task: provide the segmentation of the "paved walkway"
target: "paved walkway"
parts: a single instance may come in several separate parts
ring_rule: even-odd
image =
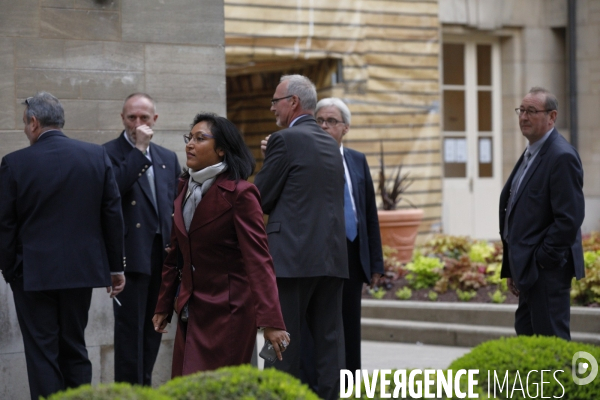
[[[375,369],[423,369],[427,368],[444,369],[448,367],[451,362],[470,351],[471,348],[416,344],[388,342],[367,341],[362,340],[362,368],[371,371]]]
[[[389,342],[370,341],[362,340],[362,368],[371,371],[375,369],[423,369],[427,368],[444,369],[448,367],[450,363],[464,354],[470,351],[471,348],[430,345]],[[262,348],[264,341],[261,333],[257,337],[257,343],[258,349]],[[258,366],[262,369],[265,361],[258,357]]]

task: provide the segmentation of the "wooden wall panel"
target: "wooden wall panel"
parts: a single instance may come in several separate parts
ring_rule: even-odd
[[[227,75],[228,116],[242,131],[257,160],[257,170],[261,167],[260,140],[278,129],[270,110],[270,99],[282,74],[299,73],[310,77],[317,87],[319,98],[337,96],[347,103],[352,113],[351,128],[344,145],[365,153],[375,182],[378,178],[380,149],[383,143],[387,175],[391,175],[395,165],[402,164],[415,180],[406,195],[409,200],[425,210],[425,219],[420,229],[420,239],[426,238],[432,228],[440,226],[442,180],[439,105],[439,68],[440,36],[437,0],[352,0],[341,2],[335,0],[283,2],[279,0],[225,0],[225,32]]]

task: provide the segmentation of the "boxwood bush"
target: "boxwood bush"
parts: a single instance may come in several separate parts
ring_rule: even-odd
[[[252,399],[269,400],[319,400],[318,396],[297,379],[286,373],[269,368],[262,371],[248,365],[232,367],[225,367],[214,371],[202,372],[174,379],[157,389],[162,394],[174,400],[219,400],[226,399],[230,400],[241,399],[248,400]]]
[[[461,369],[479,369],[478,381],[480,392],[487,395],[489,370],[491,379],[490,387],[492,396],[495,370],[499,381],[502,382],[508,370],[508,394],[505,388],[502,394],[497,385],[496,398],[501,399],[519,399],[542,398],[540,391],[540,370],[549,370],[553,372],[545,373],[544,380],[544,394],[544,398],[560,398],[564,400],[577,400],[598,399],[600,391],[600,376],[587,385],[576,385],[572,378],[572,360],[575,353],[579,351],[589,352],[596,360],[600,360],[600,347],[582,343],[570,342],[554,337],[528,336],[521,336],[488,341],[477,346],[470,352],[453,362],[448,368],[454,371]],[[518,370],[524,391],[518,390],[520,386],[516,378]],[[536,369],[538,373],[532,373],[527,385],[527,373]],[[557,369],[565,372],[555,374],[556,379],[552,376]],[[479,398],[488,398],[484,395]],[[513,391],[513,386],[518,389]]]
[[[111,384],[100,384],[95,386],[85,385],[79,387],[56,393],[47,398],[49,400],[111,400],[115,399],[124,400],[170,400],[170,398],[157,392],[151,388],[145,387],[135,386],[125,383],[115,383]]]

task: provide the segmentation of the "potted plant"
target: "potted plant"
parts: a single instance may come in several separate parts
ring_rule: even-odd
[[[386,178],[383,148],[383,144],[381,142],[380,159],[380,168],[378,188],[382,199],[382,208],[378,213],[382,243],[393,248],[397,251],[396,258],[401,262],[406,263],[411,260],[414,247],[420,223],[423,217],[424,211],[415,207],[413,203],[407,199],[403,197],[407,190],[413,182],[413,179],[409,177],[409,172],[402,174],[402,163],[396,169],[395,176],[392,172],[391,185]],[[398,208],[398,204],[403,200],[408,203],[411,208]]]

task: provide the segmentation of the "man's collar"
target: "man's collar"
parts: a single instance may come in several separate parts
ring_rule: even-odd
[[[546,132],[544,136],[533,144],[528,144],[527,148],[531,155],[535,154],[539,151],[554,129],[554,127],[553,127],[547,132]]]
[[[289,126],[290,127],[294,126],[297,121],[301,118],[306,116],[310,116],[310,114],[301,114],[292,121]]]

